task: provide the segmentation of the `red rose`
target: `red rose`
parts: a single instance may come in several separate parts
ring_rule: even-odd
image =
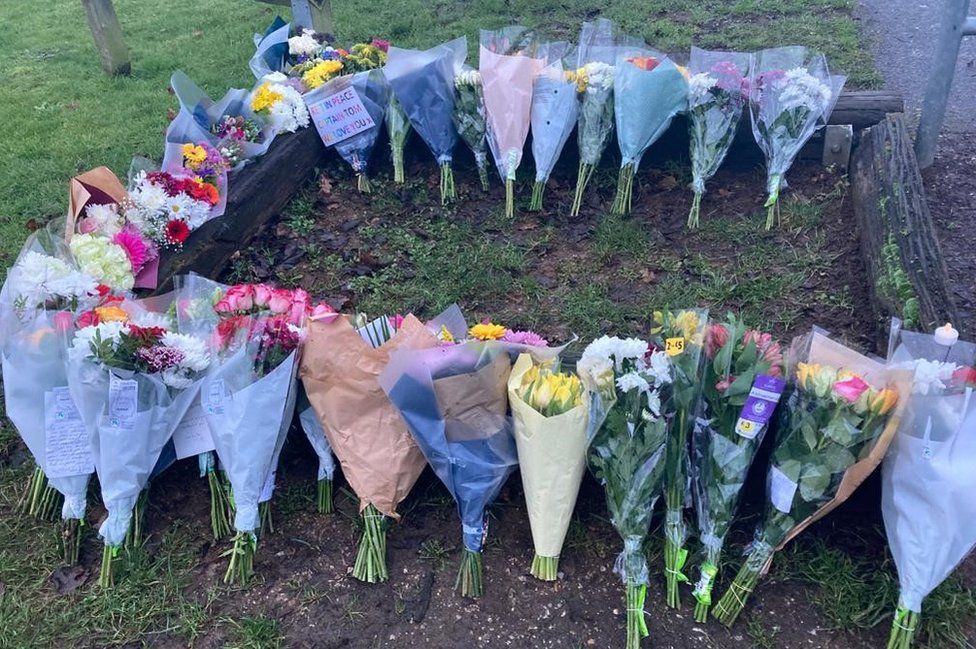
[[[168,221],[165,227],[165,235],[168,242],[174,245],[182,245],[188,237],[190,233],[190,229],[184,221],[177,219]]]
[[[952,373],[951,384],[955,386],[976,386],[976,368],[965,366],[961,366]]]

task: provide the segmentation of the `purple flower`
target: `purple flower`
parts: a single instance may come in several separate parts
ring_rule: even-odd
[[[547,340],[538,334],[532,331],[518,331],[508,330],[503,336],[501,340],[507,342],[536,347],[548,347],[549,344]]]

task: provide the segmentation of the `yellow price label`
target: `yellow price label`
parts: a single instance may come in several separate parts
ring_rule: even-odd
[[[685,340],[683,337],[667,338],[665,344],[665,351],[668,356],[677,356],[684,352]]]

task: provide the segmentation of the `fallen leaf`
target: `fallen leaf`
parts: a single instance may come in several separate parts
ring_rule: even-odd
[[[717,192],[720,198],[726,198],[730,197],[733,193],[732,191],[724,187],[720,187]]]
[[[82,566],[63,566],[55,569],[50,578],[58,593],[62,595],[69,593],[85,583],[88,577],[88,573]]]
[[[323,174],[319,180],[319,193],[323,196],[330,196],[332,192],[332,186],[331,182],[329,178]]]
[[[669,191],[677,187],[678,183],[677,179],[671,175],[665,175],[657,184],[657,188],[662,191]]]
[[[198,38],[202,37],[204,34],[203,30],[195,29],[192,32],[193,37]]]
[[[654,272],[648,268],[641,269],[641,278],[644,283],[652,283],[656,280],[656,276]]]

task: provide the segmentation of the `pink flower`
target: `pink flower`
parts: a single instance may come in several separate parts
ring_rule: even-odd
[[[113,239],[113,243],[118,245],[124,249],[132,267],[133,274],[137,274],[151,257],[151,251],[149,246],[135,230],[127,226],[126,228],[117,233]]]
[[[267,307],[273,291],[273,288],[265,284],[256,284],[254,287],[254,304],[259,307]]]
[[[854,375],[842,381],[838,381],[833,384],[833,392],[845,400],[850,403],[855,403],[870,386],[858,376]]]
[[[90,310],[81,314],[78,318],[76,323],[79,328],[83,328],[98,325],[100,321],[98,314],[94,310]]]
[[[729,389],[734,381],[735,381],[735,377],[728,375],[716,383],[715,388],[718,393],[723,393]]]
[[[714,358],[717,353],[727,343],[729,336],[728,329],[722,324],[712,324],[707,327],[705,334],[705,348],[706,356],[710,359]]]
[[[57,311],[53,317],[53,324],[56,331],[62,333],[71,330],[73,323],[73,314],[69,311]]]
[[[373,38],[370,44],[384,52],[388,52],[390,45],[390,41],[382,39],[377,38]]]
[[[96,220],[90,217],[85,217],[78,221],[77,226],[78,232],[81,234],[86,234],[94,232],[98,229],[99,224]]]
[[[230,287],[218,304],[225,303],[226,307],[226,311],[235,312],[242,312],[251,310],[254,305],[254,287],[250,285],[244,284]],[[215,310],[222,311],[215,306]]]
[[[763,333],[756,330],[747,330],[743,336],[743,345],[754,343],[762,360],[771,365],[767,373],[772,376],[779,376],[781,372],[781,367],[783,363],[783,354],[779,343],[772,338],[771,334],[767,333]]]
[[[324,303],[320,303],[315,305],[310,314],[310,318],[314,320],[329,318],[335,316],[337,312],[329,305]]]
[[[547,347],[549,343],[547,340],[535,332],[531,331],[517,331],[507,330],[500,340],[507,342],[526,345],[536,347]]]
[[[392,325],[394,329],[399,330],[402,326],[404,319],[404,315],[398,313],[393,315],[393,316],[389,318]]]
[[[292,301],[292,292],[285,289],[273,289],[267,305],[273,314],[284,314],[290,312]]]

